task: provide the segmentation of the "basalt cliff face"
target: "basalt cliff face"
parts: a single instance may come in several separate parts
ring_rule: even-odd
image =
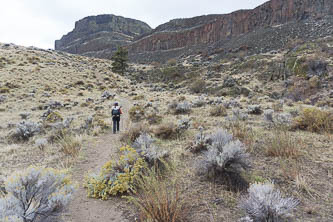
[[[119,46],[127,45],[132,42],[134,38],[152,30],[150,26],[143,22],[136,20],[113,15],[100,15],[96,16],[89,16],[75,23],[75,27],[73,31],[64,36],[59,40],[55,40],[55,49],[57,50],[69,52],[69,53],[85,55],[96,56],[105,50],[112,51],[117,50],[118,45]]]
[[[105,58],[109,58],[117,47],[119,45],[125,45],[129,48],[130,57],[134,60],[139,60],[143,58],[150,60],[161,57],[165,58],[167,54],[174,56],[183,54],[187,51],[197,48],[214,48],[219,47],[223,52],[227,48],[223,46],[229,45],[230,46],[227,50],[232,50],[233,46],[229,43],[244,38],[244,34],[256,35],[256,42],[260,43],[260,37],[253,32],[264,33],[267,38],[267,30],[271,29],[271,39],[276,34],[282,38],[302,38],[302,31],[307,32],[304,36],[311,36],[311,32],[318,31],[322,34],[327,29],[321,24],[322,30],[316,30],[317,23],[313,22],[325,19],[333,15],[333,0],[271,0],[252,10],[242,10],[223,15],[212,15],[202,16],[186,19],[176,19],[159,26],[152,31],[147,24],[135,21],[135,31],[122,23],[118,24],[121,20],[112,20],[112,27],[117,27],[117,29],[109,29],[108,22],[101,23],[95,22],[91,22],[91,16],[76,23],[74,31],[65,36],[60,40],[56,42],[56,50],[61,50],[73,53],[83,54]],[[296,30],[293,35],[287,34],[281,37],[281,33],[274,33],[273,27],[292,24],[292,26],[279,30],[286,31],[291,31]],[[236,47],[258,47],[244,41],[241,41]],[[303,28],[310,23],[315,26]],[[103,21],[107,20],[107,16],[103,16]],[[327,34],[333,34],[328,31]]]

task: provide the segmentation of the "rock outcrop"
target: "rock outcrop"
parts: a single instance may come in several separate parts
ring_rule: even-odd
[[[64,36],[59,40],[55,40],[55,49],[57,50],[64,51],[75,54],[90,55],[94,56],[102,51],[106,49],[112,51],[116,50],[118,46],[127,45],[132,42],[135,37],[151,31],[150,26],[143,22],[136,20],[113,15],[99,15],[97,16],[89,16],[75,23],[75,27],[73,31]]]
[[[209,44],[239,36],[242,34],[248,33],[262,27],[283,24],[295,20],[302,20],[311,17],[319,18],[328,14],[333,14],[333,0],[272,0],[252,10],[242,10],[231,13],[232,14],[203,16],[187,19],[179,19],[173,20],[156,28],[152,34],[141,39],[130,45],[131,52],[139,52],[150,51],[167,50],[201,44]]]
[[[73,53],[86,54],[90,51],[99,52],[91,55],[108,59],[116,48],[114,41],[122,33],[122,40],[121,45],[127,45],[130,55],[133,60],[144,57],[144,53],[149,61],[167,54],[174,56],[178,56],[189,50],[202,46],[203,48],[216,47],[224,48],[223,45],[227,45],[231,42],[243,37],[246,34],[255,32],[260,29],[266,36],[268,34],[261,30],[268,27],[274,27],[290,23],[295,23],[296,30],[299,23],[304,25],[307,24],[306,20],[319,20],[324,17],[333,15],[333,0],[271,0],[252,10],[242,10],[223,15],[212,15],[202,16],[186,19],[176,19],[161,25],[153,30],[149,30],[148,26],[136,35],[129,35],[128,30],[122,30],[120,25],[118,32],[114,32],[106,34],[104,31],[105,27],[99,27],[96,22],[92,25],[87,21],[81,21],[82,25],[77,24],[73,34],[71,33],[63,37],[62,42],[56,42],[56,49],[62,50]],[[105,35],[112,36],[110,41],[105,41]],[[91,28],[96,28],[100,32],[92,32]],[[236,47],[247,47],[246,45]],[[289,37],[293,38],[296,36],[289,36]],[[112,23],[115,27],[117,24]],[[76,28],[79,31],[75,32]],[[68,42],[73,44],[66,44]]]

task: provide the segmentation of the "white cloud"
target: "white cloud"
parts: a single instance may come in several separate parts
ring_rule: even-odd
[[[42,48],[54,48],[54,40],[59,39],[73,29],[75,21],[91,15],[106,14],[113,14],[136,19],[143,21],[154,27],[175,18],[184,18],[197,16],[207,14],[220,14],[229,13],[235,10],[253,8],[267,1],[268,0],[208,0],[204,1],[184,0],[170,0],[166,1],[142,0],[93,0],[13,0],[7,1],[1,3],[0,14],[0,27],[1,33],[0,38],[0,42],[14,43],[20,45],[29,46],[33,45]]]

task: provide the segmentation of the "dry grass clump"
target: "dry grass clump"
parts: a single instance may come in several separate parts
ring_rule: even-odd
[[[296,139],[292,136],[290,132],[281,130],[275,130],[272,136],[267,138],[266,145],[266,151],[267,155],[276,157],[293,158],[297,158],[300,154],[300,150],[302,145],[302,141],[300,139]]]
[[[164,139],[173,139],[177,138],[178,134],[177,127],[172,123],[162,123],[153,130],[154,135],[159,138]]]
[[[247,148],[251,148],[255,140],[255,134],[252,128],[248,126],[249,125],[245,122],[237,121],[233,121],[235,122],[231,122],[228,127],[234,137],[238,139],[243,143],[245,144]]]
[[[58,140],[59,146],[60,146],[60,150],[65,154],[74,158],[77,157],[81,149],[82,143],[82,136],[75,136],[67,135],[62,138]]]
[[[144,133],[148,133],[150,130],[149,126],[146,124],[142,123],[138,123],[136,124],[135,124],[128,130],[123,133],[120,139],[121,142],[128,144],[132,144],[140,135]]]
[[[302,111],[301,115],[295,118],[293,128],[296,129],[306,130],[312,132],[320,133],[323,132],[332,133],[333,131],[333,113],[328,111],[326,111],[316,108],[306,108]]]
[[[217,106],[213,106],[210,110],[210,116],[220,117],[223,116],[227,116],[227,112],[226,108],[222,105],[215,105]]]
[[[129,197],[126,197],[140,209],[140,221],[165,222],[182,222],[187,221],[187,217],[189,216],[190,208],[191,208],[190,203],[187,197],[181,190],[179,185],[174,181],[163,180],[161,176],[153,170],[150,170],[137,181],[138,191],[135,196]]]

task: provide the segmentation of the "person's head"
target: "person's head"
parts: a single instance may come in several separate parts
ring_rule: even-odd
[[[115,101],[114,106],[118,106],[118,102],[116,102]]]

